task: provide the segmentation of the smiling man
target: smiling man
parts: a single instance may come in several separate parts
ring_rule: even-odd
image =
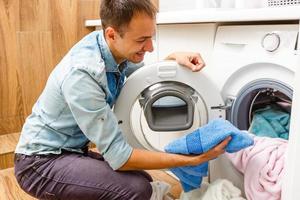
[[[19,184],[26,192],[39,199],[54,199],[77,200],[122,199],[126,200],[135,199],[150,199],[152,192],[150,183],[153,179],[142,169],[159,169],[183,166],[193,166],[207,161],[223,153],[228,140],[226,140],[208,152],[200,155],[188,156],[135,149],[126,142],[123,137],[112,108],[122,88],[128,66],[143,61],[145,53],[153,51],[152,37],[155,33],[155,23],[156,10],[149,0],[103,0],[101,4],[101,15],[103,31],[95,31],[86,36],[73,47],[51,73],[44,90],[32,109],[32,113],[27,119],[23,127],[20,139],[15,152],[15,174]],[[199,71],[204,65],[199,53],[173,53],[165,59],[172,59],[194,71]],[[90,141],[96,144],[100,154],[87,151],[87,145]]]
[[[143,61],[144,56],[146,52],[152,52],[153,50],[152,37],[155,33],[155,22],[152,17],[151,17],[146,13],[140,12],[142,13],[136,13],[130,22],[126,27],[122,27],[115,28],[112,26],[107,26],[105,19],[102,23],[105,31],[105,36],[108,45],[117,63],[120,63],[126,60],[128,60],[134,63],[138,63]],[[124,20],[123,18],[119,20]]]

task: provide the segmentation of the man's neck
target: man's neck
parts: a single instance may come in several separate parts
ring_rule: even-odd
[[[127,59],[125,59],[120,56],[118,56],[119,54],[116,48],[114,48],[114,47],[109,41],[105,39],[110,50],[117,64],[119,64],[125,61]]]

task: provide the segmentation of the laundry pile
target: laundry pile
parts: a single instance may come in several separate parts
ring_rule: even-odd
[[[200,189],[194,190],[191,191],[186,193],[182,192],[180,196],[180,200],[247,200],[241,196],[241,190],[236,187],[229,181],[225,179],[219,179],[215,181],[209,184],[210,183],[203,183]]]
[[[229,122],[225,120],[221,119],[217,119],[210,122],[204,126],[199,128],[191,133],[173,141],[166,146],[165,149],[166,152],[173,153],[191,155],[196,155],[201,154],[206,152],[221,142],[228,137],[231,136],[231,139],[227,146],[225,150],[230,153],[236,152],[253,144],[253,140],[248,133],[240,130],[235,127]],[[207,176],[208,168],[208,162],[194,166],[179,167],[170,169],[179,179],[185,192],[201,187],[202,177]]]
[[[288,141],[283,139],[278,138],[258,137],[254,137],[254,145],[250,147],[233,154],[226,154],[233,164],[240,172],[244,174],[244,185],[246,196],[248,200],[256,200],[260,199],[275,200],[281,200],[281,193],[282,179],[285,172],[284,168],[285,154],[287,147]]]
[[[259,109],[254,112],[253,114],[253,118],[250,126],[249,131],[250,132],[258,136],[264,136],[274,138],[279,138],[288,139],[289,130],[290,122],[290,114],[284,111],[277,106],[271,105],[270,105],[263,108]]]

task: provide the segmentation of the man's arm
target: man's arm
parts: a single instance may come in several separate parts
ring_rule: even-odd
[[[106,101],[104,88],[98,84],[107,76],[102,76],[103,71],[101,71],[101,67],[105,68],[99,64],[98,68],[93,66],[85,67],[85,65],[74,68],[69,75],[64,81],[62,85],[62,92],[77,124],[82,132],[89,140],[95,144],[104,158],[113,169],[117,169],[126,163],[132,153],[133,148],[124,140],[120,129],[118,126],[118,122],[112,110]],[[78,148],[81,148],[83,144],[78,143]],[[94,74],[93,75],[94,69],[100,70]]]
[[[224,149],[230,140],[232,138],[228,137],[222,142],[207,152],[199,155],[193,156],[187,155],[175,154],[160,152],[155,152],[146,150],[138,149],[134,149],[131,155],[126,163],[120,168],[117,170],[129,170],[146,169],[144,170],[151,169],[161,169],[177,167],[184,166],[194,166],[208,161],[215,158],[223,153],[224,153]]]

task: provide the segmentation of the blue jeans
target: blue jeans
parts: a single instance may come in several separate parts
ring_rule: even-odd
[[[21,154],[15,154],[15,175],[18,182],[22,189],[29,194],[39,199],[60,200],[102,200],[100,199],[111,200],[115,199],[122,200],[142,200],[150,199],[152,193],[152,189],[150,183],[152,179],[150,175],[143,171],[114,171],[103,158],[100,154],[93,152],[89,152],[85,154],[81,154],[68,152],[64,152],[59,155],[37,155],[29,156]]]

